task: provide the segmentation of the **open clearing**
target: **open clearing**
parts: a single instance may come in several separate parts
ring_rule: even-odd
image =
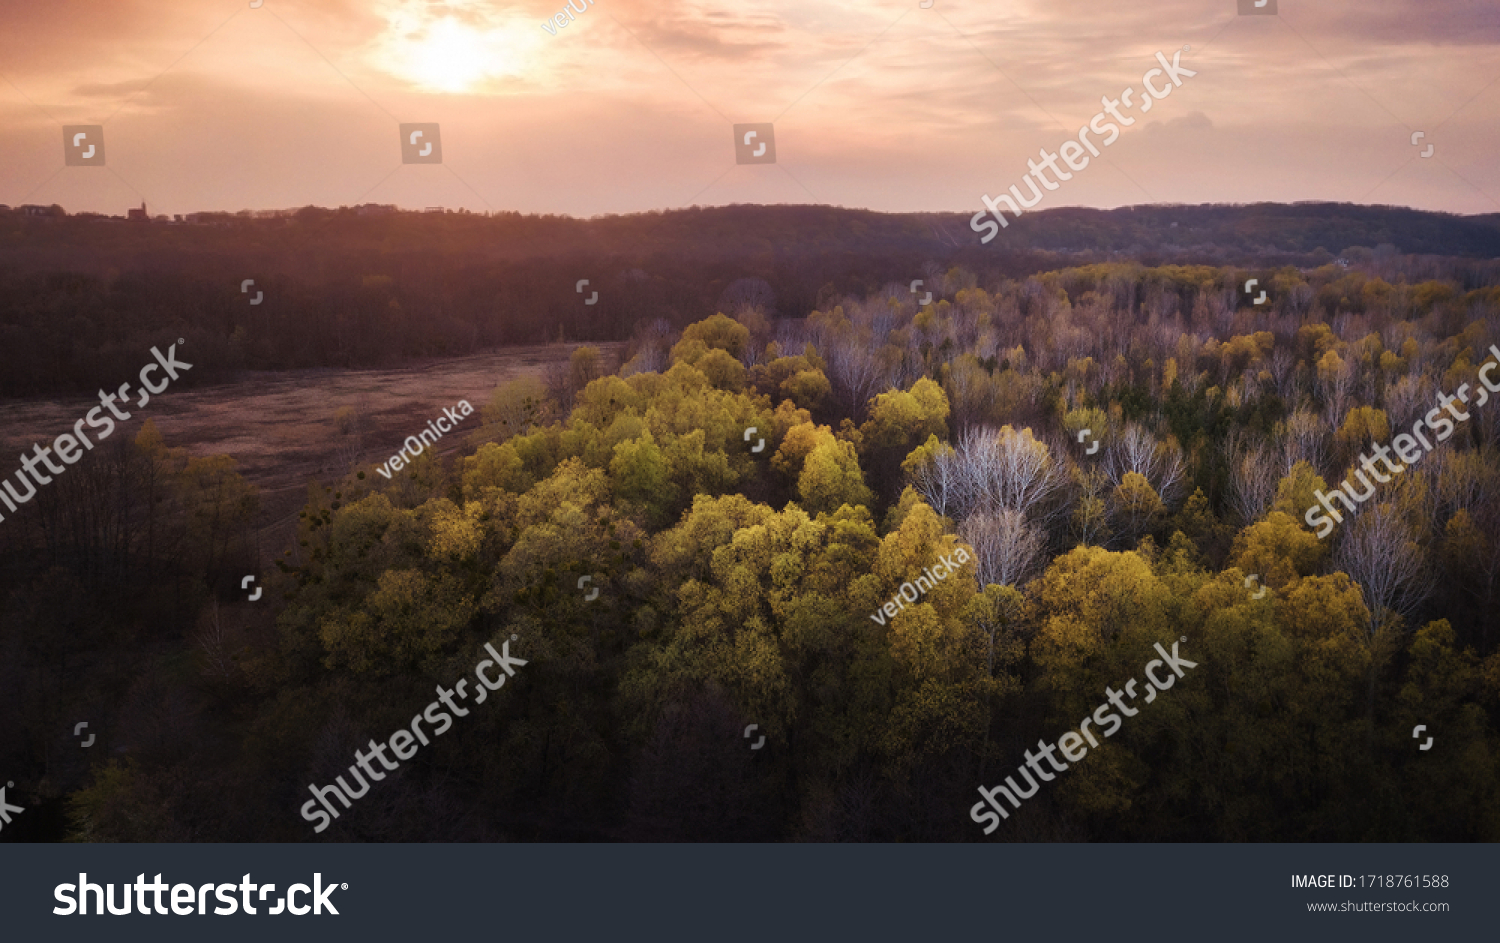
[[[322,369],[246,374],[236,382],[200,389],[173,386],[140,409],[126,407],[132,416],[122,430],[133,437],[147,418],[153,420],[168,446],[187,448],[192,455],[229,454],[239,463],[239,472],[260,490],[262,547],[278,549],[291,534],[295,516],[305,502],[307,482],[315,477],[330,485],[360,463],[380,464],[398,451],[407,436],[418,434],[447,408],[466,398],[477,412],[437,443],[442,455],[458,451],[481,423],[479,413],[497,385],[524,375],[542,376],[551,364],[566,366],[570,353],[583,343],[502,348],[466,357],[426,361],[401,368],[346,370]],[[34,443],[48,444],[99,403],[96,398],[0,403],[0,456],[28,454]],[[358,432],[341,435],[334,418],[341,407],[352,407],[358,418]],[[624,344],[595,343],[607,362],[617,361]],[[11,462],[0,459],[0,467],[9,472]]]

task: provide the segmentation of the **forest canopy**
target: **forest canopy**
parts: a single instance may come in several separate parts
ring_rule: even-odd
[[[81,664],[80,611],[144,567],[178,575],[179,601],[137,596],[102,617],[130,624],[135,644],[94,688],[121,685],[130,754],[67,789],[71,835],[121,840],[310,838],[295,810],[373,735],[395,728],[494,641],[530,660],[520,676],[323,834],[329,840],[444,840],[516,838],[970,840],[975,786],[997,781],[1038,738],[1053,739],[1174,640],[1200,666],[1005,824],[1011,840],[1432,841],[1500,838],[1495,721],[1500,699],[1500,402],[1478,407],[1418,465],[1384,482],[1324,540],[1304,513],[1357,467],[1358,457],[1478,378],[1500,337],[1500,284],[1471,284],[1418,258],[1373,256],[1344,265],[1251,268],[1106,262],[992,280],[960,268],[926,273],[927,306],[906,290],[829,297],[805,318],[777,318],[753,302],[681,325],[641,323],[613,373],[588,346],[548,384],[520,380],[495,390],[482,435],[453,463],[425,454],[387,483],[360,465],[335,482],[311,483],[295,546],[280,549],[275,614],[219,612],[245,544],[232,536],[247,507],[228,467],[194,465],[145,433],[108,468],[125,489],[78,486],[45,513],[158,522],[149,548],[143,530],[4,524],[8,566],[37,568],[5,597],[1,692],[30,720],[0,738],[0,755],[34,757],[47,703],[63,703],[64,666]],[[969,560],[883,622],[873,617],[902,587],[961,548]],[[1417,763],[1410,731],[1418,723],[1442,734]],[[113,508],[151,484],[166,500]],[[755,723],[768,747],[752,754],[741,732]],[[169,705],[176,737],[159,732],[161,704]],[[1269,304],[1244,291],[1249,277],[1268,289]]]

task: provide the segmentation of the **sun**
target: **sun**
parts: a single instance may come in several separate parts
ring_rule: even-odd
[[[499,18],[486,5],[467,0],[450,0],[446,4],[395,0],[382,10],[387,25],[373,54],[377,66],[423,91],[454,94],[473,93],[493,79],[519,76],[534,42],[515,21]]]
[[[483,37],[475,30],[451,18],[445,18],[431,25],[420,40],[412,44],[409,57],[409,76],[420,85],[439,91],[454,93],[469,91],[489,73],[490,60],[486,53]]]

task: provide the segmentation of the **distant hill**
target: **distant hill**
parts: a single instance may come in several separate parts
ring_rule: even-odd
[[[1350,246],[1392,246],[1398,253],[1479,258],[1500,258],[1500,214],[1465,216],[1386,206],[1366,206],[1344,203],[1152,205],[1105,210],[1062,208],[1021,216],[991,242],[992,247],[1023,245],[1031,249],[1058,250],[1092,249],[1119,252],[1197,248],[1236,251],[1258,256],[1268,253],[1313,253],[1320,247],[1334,254]]]
[[[0,396],[95,390],[108,377],[135,368],[151,346],[182,337],[201,359],[192,382],[211,382],[239,371],[389,365],[417,358],[468,354],[496,346],[566,340],[624,340],[640,325],[662,320],[678,328],[751,297],[773,317],[805,317],[816,308],[887,290],[905,297],[909,283],[960,266],[989,288],[1034,274],[1102,261],[1213,265],[1233,268],[1320,267],[1341,258],[1392,279],[1452,277],[1462,291],[1500,282],[1500,240],[1500,218],[1337,204],[1246,206],[1150,206],[1111,210],[1057,209],[1021,216],[985,246],[962,214],[887,214],[822,206],[731,206],[593,218],[398,211],[391,207],[309,208],[279,213],[197,214],[181,221],[67,215],[61,207],[0,208],[0,348],[29,352],[0,373]]]
[[[0,207],[0,264],[59,269],[87,262],[85,254],[114,265],[143,254],[196,256],[246,253],[285,260],[407,253],[514,259],[598,256],[644,260],[657,255],[704,259],[902,254],[983,268],[1006,257],[1039,253],[1154,254],[1218,262],[1265,261],[1268,255],[1311,255],[1321,248],[1332,257],[1348,247],[1389,245],[1398,253],[1477,258],[1500,258],[1500,214],[1463,216],[1397,207],[1330,203],[1265,204],[1149,205],[1106,210],[1062,208],[1024,214],[983,247],[965,215],[948,213],[893,214],[810,205],[738,205],[592,218],[498,214],[400,212],[381,207],[327,209],[311,207],[279,214],[193,214],[196,223],[141,222],[91,215],[64,216]]]

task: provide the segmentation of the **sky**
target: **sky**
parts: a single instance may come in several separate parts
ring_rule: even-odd
[[[1127,86],[1137,95],[1159,51],[1197,73],[1159,99],[1083,170],[1045,192],[1039,208],[1165,203],[1343,201],[1473,214],[1500,211],[1500,2],[1490,0],[1269,0],[1276,15],[1240,15],[1237,0],[742,0],[733,4],[684,0],[574,0],[574,20],[547,30],[567,0],[510,3],[451,0],[208,0],[0,0],[0,204],[59,203],[68,210],[118,214],[145,201],[152,214],[372,203],[590,216],[739,203],[816,203],[891,212],[980,210],[980,198],[1020,182],[1030,160],[1056,150]],[[64,125],[103,125],[105,167],[64,166]],[[764,122],[774,126],[776,163],[737,164],[734,124]],[[402,163],[400,124],[438,123],[442,164]]]

